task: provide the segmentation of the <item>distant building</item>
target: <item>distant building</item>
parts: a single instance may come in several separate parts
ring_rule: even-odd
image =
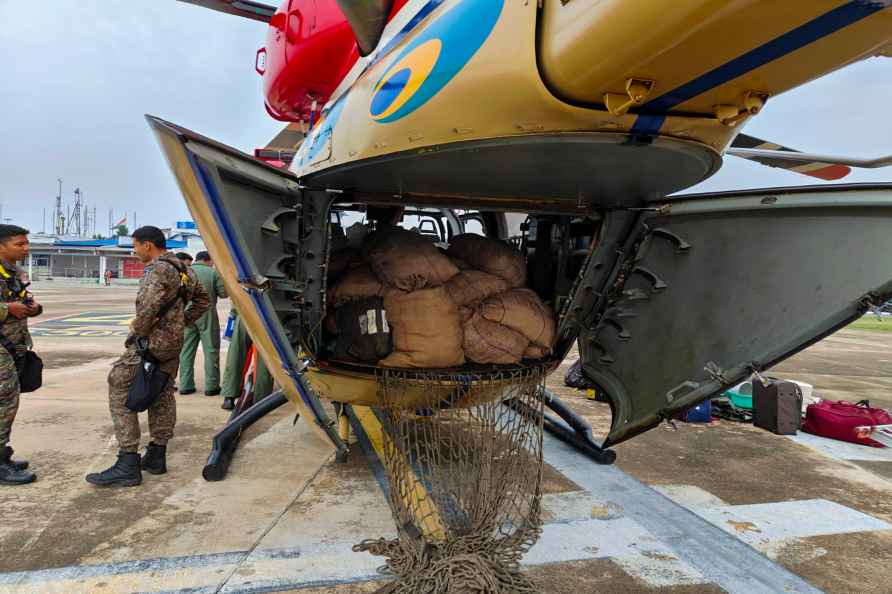
[[[174,227],[162,229],[169,241],[183,242],[184,247],[177,248],[177,251],[183,251],[189,253],[194,257],[198,252],[206,250],[204,242],[194,222],[190,221],[178,221]]]
[[[73,278],[88,279],[101,279],[107,270],[111,270],[114,277],[120,279],[137,279],[142,276],[144,266],[132,253],[133,239],[127,236],[108,239],[87,239],[37,233],[30,235],[30,258],[22,264],[32,280]],[[184,251],[193,255],[205,249],[204,244],[192,221],[181,222],[170,228],[163,229],[167,238],[167,248],[173,251]]]

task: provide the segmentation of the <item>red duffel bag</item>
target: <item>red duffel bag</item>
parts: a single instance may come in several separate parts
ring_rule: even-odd
[[[870,407],[869,401],[865,400],[855,403],[844,401],[829,401],[823,400],[807,407],[805,420],[802,429],[806,432],[821,436],[838,440],[876,447],[885,447],[881,443],[869,438],[861,438],[856,433],[855,428],[863,426],[884,425],[892,424],[892,418],[886,410]]]

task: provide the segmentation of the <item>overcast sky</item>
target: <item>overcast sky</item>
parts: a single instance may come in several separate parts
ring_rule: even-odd
[[[111,207],[118,219],[126,212],[132,229],[134,210],[139,224],[169,225],[190,216],[142,114],[154,114],[246,151],[265,144],[283,125],[268,117],[263,107],[260,79],[253,69],[255,51],[264,44],[265,25],[169,0],[57,0],[38,2],[0,0],[0,139],[0,201],[3,217],[40,232],[45,207],[48,231],[59,176],[63,179],[63,201],[70,204],[74,187],[80,187],[88,204],[97,208],[98,229],[104,232]],[[892,120],[887,113],[892,101],[892,59],[870,59],[771,100],[763,113],[746,128],[748,133],[808,151],[869,157],[892,153]],[[693,190],[716,190],[811,183],[809,178],[728,157],[723,170]],[[846,181],[892,181],[892,169],[853,172]]]

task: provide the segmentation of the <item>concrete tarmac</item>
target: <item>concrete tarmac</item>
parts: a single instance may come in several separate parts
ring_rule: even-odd
[[[202,396],[201,353],[196,364],[198,394],[178,397],[178,425],[170,447],[169,474],[158,477],[146,474],[141,488],[105,490],[87,485],[82,476],[114,462],[115,447],[107,405],[106,373],[121,350],[136,288],[43,282],[33,286],[47,313],[34,324],[35,344],[47,364],[44,389],[24,396],[11,441],[20,456],[30,459],[40,479],[31,486],[0,489],[0,592],[247,592],[298,591],[304,593],[373,592],[381,583],[374,570],[383,560],[349,551],[353,542],[394,533],[390,513],[374,477],[361,455],[354,454],[346,465],[334,464],[330,450],[302,421],[292,426],[293,412],[286,405],[247,431],[225,482],[207,483],[200,476],[212,436],[229,418],[217,398]],[[635,499],[616,491],[636,479],[661,496],[691,526],[714,526],[732,542],[741,542],[824,592],[892,592],[892,457],[879,450],[863,461],[851,452],[771,435],[751,427],[723,421],[705,425],[678,424],[678,431],[661,427],[618,447],[617,475],[552,459],[546,474],[546,531],[526,570],[548,593],[629,592],[709,593],[736,590],[687,558],[682,542],[637,516],[632,501],[659,502],[651,496]],[[775,374],[814,383],[817,395],[856,401],[865,398],[892,407],[891,333],[845,330],[782,364]],[[572,358],[548,383],[599,429],[610,423],[608,407],[562,386],[562,375]],[[220,303],[221,322],[226,318],[228,302]],[[598,491],[600,483],[617,485],[609,492]],[[561,525],[578,527],[564,534]]]

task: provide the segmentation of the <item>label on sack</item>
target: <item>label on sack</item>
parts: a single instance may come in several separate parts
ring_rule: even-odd
[[[378,328],[378,310],[371,309],[359,316],[359,325],[361,334],[366,335],[376,334],[380,332],[387,333],[389,332],[389,326],[386,317],[386,312],[382,310],[381,313],[381,329]]]

